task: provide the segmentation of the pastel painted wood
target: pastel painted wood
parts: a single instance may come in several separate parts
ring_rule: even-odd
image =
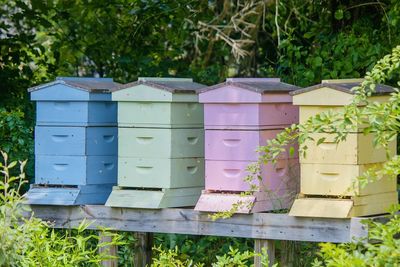
[[[387,213],[390,206],[398,201],[398,197],[397,192],[387,192],[389,193],[375,194],[366,196],[354,197],[352,199],[330,198],[300,198],[295,201],[289,213],[290,216],[307,217],[330,218],[349,218],[359,216],[377,215]]]
[[[236,208],[235,213],[245,213],[245,214],[257,212],[262,212],[268,210],[278,210],[287,209],[291,206],[296,194],[281,192],[278,195],[271,192],[253,192],[249,195],[243,195],[231,192],[221,192],[208,190],[204,190],[201,195],[196,205],[195,210],[207,212],[223,212],[230,211],[234,205]]]
[[[204,186],[204,158],[181,158],[177,159],[159,158],[127,158],[119,157],[118,162],[118,185],[123,187],[140,188],[177,188],[199,186]]]
[[[383,177],[376,181],[370,182],[365,186],[361,186],[357,178],[366,171],[372,168],[379,170],[383,166],[380,164],[352,165],[326,164],[301,164],[301,188],[300,192],[307,195],[341,196],[368,195],[376,193],[381,193],[395,191],[397,184],[396,178]]]
[[[205,86],[194,82],[190,79],[166,78],[139,78],[138,82],[128,83],[112,94],[112,99],[119,102],[118,109],[118,125],[121,127],[140,127],[173,128],[199,128],[203,127],[203,105],[199,104],[197,92]]]
[[[105,205],[113,207],[121,207],[154,209],[158,209],[172,207],[177,207],[194,206],[199,197],[203,187],[176,188],[176,189],[165,188],[157,191],[155,190],[144,190],[115,187],[112,192]]]
[[[391,141],[388,145],[388,155],[385,148],[381,147],[374,147],[373,142],[374,134],[372,133],[366,135],[362,133],[349,133],[344,141],[337,143],[335,141],[336,134],[317,133],[313,133],[309,135],[314,141],[309,140],[304,143],[308,148],[309,154],[308,152],[304,158],[303,154],[300,158],[300,163],[310,163],[333,164],[366,164],[386,162],[390,158],[396,155],[396,140]],[[323,142],[317,145],[317,141],[323,138]]]
[[[281,154],[276,165],[269,164],[261,166],[260,173],[251,174],[247,170],[248,165],[258,162],[259,154],[255,151],[258,147],[264,145],[290,124],[298,122],[298,108],[292,105],[292,99],[288,93],[299,88],[282,82],[278,79],[248,78],[232,78],[221,84],[209,87],[201,92],[199,98],[201,103],[204,103],[205,146],[206,169],[205,186],[206,190],[202,194],[196,206],[197,211],[221,211],[231,209],[236,202],[247,201],[252,205],[245,205],[237,211],[245,213],[288,208],[298,191],[299,173],[297,153],[291,155],[287,152]],[[243,197],[239,194],[249,190],[257,190],[250,196]],[[251,185],[256,185],[256,189],[252,189]],[[283,205],[276,205],[278,202]],[[244,181],[248,177],[248,181]]]
[[[200,158],[204,157],[204,129],[163,129],[141,128],[119,128],[119,157],[152,158]]]
[[[137,82],[126,84],[112,94],[112,99],[118,103],[119,150],[118,155],[118,187],[114,188],[106,204],[115,207],[147,208],[154,209],[169,207],[194,206],[204,186],[204,132],[203,105],[198,102],[198,93],[204,86],[186,78],[140,78]]]
[[[390,205],[398,203],[396,190],[397,182],[395,178],[382,177],[376,181],[370,181],[366,186],[357,179],[366,171],[375,169],[379,170],[389,157],[396,155],[396,139],[388,144],[388,151],[381,147],[374,147],[374,133],[363,134],[362,129],[367,125],[354,125],[353,129],[348,129],[346,140],[339,143],[334,142],[335,134],[321,133],[308,133],[314,141],[307,141],[304,145],[308,147],[306,156],[300,158],[301,168],[300,197],[295,200],[289,215],[296,216],[344,218],[355,216],[365,216],[385,213]],[[300,105],[300,121],[303,122],[320,113],[329,111],[336,112],[342,112],[345,106],[353,102],[354,94],[352,88],[359,86],[362,80],[354,80],[340,80],[324,81],[320,84],[292,92],[294,104]],[[368,100],[378,102],[388,101],[390,92],[393,92],[393,88],[385,85],[377,85],[375,91]],[[317,143],[320,139],[323,142]],[[364,108],[361,104],[359,108]]]
[[[55,127],[37,126],[35,129],[35,155],[54,155],[77,156],[84,156],[86,155],[91,156],[95,155],[112,156],[117,156],[117,146],[118,138],[117,127]]]
[[[48,205],[69,205],[104,204],[113,186],[117,181],[117,126],[117,104],[111,101],[111,92],[121,85],[108,78],[86,78],[62,77],[53,82],[30,88],[31,98],[37,105],[37,118],[35,132],[35,183],[25,196],[29,204]]]
[[[277,130],[248,130],[244,131],[238,130],[231,131],[221,130],[205,130],[205,137],[207,141],[205,147],[205,160],[222,160],[245,161],[257,161],[260,154],[255,151],[259,148],[257,147],[266,145],[267,141],[274,138],[278,133],[282,132],[282,129]],[[280,158],[298,158],[297,149],[293,155],[289,155],[289,149],[288,149],[278,157]]]
[[[117,156],[57,156],[37,155],[35,161],[35,184],[67,185],[105,184],[116,183],[117,179]]]
[[[37,120],[36,125],[79,126],[97,126],[116,125],[117,109],[116,103],[111,102],[111,90],[118,88],[119,84],[109,79],[104,80],[95,78],[70,78],[60,77],[56,81],[28,89],[31,94],[31,99],[37,103]]]
[[[285,191],[290,191],[294,196],[297,193],[299,182],[298,178],[299,168],[297,159],[281,159],[275,164],[270,163],[262,165],[260,174],[252,174],[247,171],[247,166],[248,166],[257,162],[245,161],[206,161],[206,173],[205,186],[206,190],[229,191],[243,192],[251,189],[250,185],[253,184],[259,186],[258,190],[262,190],[274,192],[280,194]],[[244,181],[248,176],[251,182]]]
[[[274,129],[283,128],[293,123],[298,123],[298,108],[291,104],[292,100],[288,93],[299,88],[297,87],[283,83],[278,79],[240,79],[235,79],[231,78],[222,84],[212,86],[200,93],[199,97],[200,103],[204,103],[205,129],[236,129],[240,130],[251,129]]]
[[[80,185],[72,187],[55,187],[32,185],[30,189],[27,194],[25,194],[25,204],[44,205],[59,205],[63,206],[76,205],[83,205],[90,204],[105,203],[108,197],[111,192],[113,184],[104,184],[100,185]]]
[[[118,123],[119,127],[132,127],[165,128],[198,128],[203,127],[203,105],[196,103],[169,103],[161,102],[157,103],[149,102],[119,102],[118,107]]]

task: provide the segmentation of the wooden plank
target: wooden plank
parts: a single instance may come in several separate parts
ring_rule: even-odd
[[[261,213],[251,214],[235,214],[232,218],[213,221],[209,218],[207,213],[203,213],[189,209],[162,209],[158,210],[140,209],[114,208],[102,206],[90,205],[69,207],[55,206],[32,206],[35,216],[54,223],[54,228],[68,228],[77,226],[84,219],[94,223],[89,227],[96,230],[99,225],[121,231],[164,233],[241,237],[245,238],[264,239],[338,243],[351,241],[353,236],[359,237],[365,233],[355,221],[359,218],[347,219],[315,218],[293,217],[286,214]]]
[[[103,253],[117,258],[114,259],[104,260],[101,265],[105,267],[117,267],[118,265],[118,258],[117,250],[118,252],[117,246],[114,245],[110,246],[100,246],[99,249],[99,253]],[[99,243],[107,243],[112,241],[112,237],[110,236],[104,236],[100,231],[99,234],[99,238],[100,236]]]
[[[151,264],[152,254],[153,238],[153,234],[151,233],[137,232],[134,233],[135,241],[136,241],[134,247],[134,262],[133,266],[141,267],[150,266]]]
[[[275,241],[273,240],[256,239],[254,245],[254,252],[258,254],[262,254],[263,247],[267,250],[267,251],[269,263],[269,267],[273,266],[275,262]],[[254,267],[260,267],[264,266],[261,261],[261,257],[255,255],[254,260]]]

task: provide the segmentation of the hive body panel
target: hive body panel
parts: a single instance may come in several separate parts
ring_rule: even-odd
[[[204,116],[206,129],[234,129],[238,130],[255,129],[255,130],[262,129],[281,129],[289,125],[298,121],[298,108],[293,106],[289,103],[273,103],[259,104],[255,103],[247,104],[224,104],[206,103]]]
[[[162,129],[140,128],[119,128],[119,157],[152,158],[183,158],[204,157],[204,129]]]
[[[35,161],[35,184],[71,185],[102,184],[116,183],[117,174],[117,156],[51,156],[37,155]]]
[[[57,127],[37,126],[35,129],[35,155],[64,155],[68,156],[101,155],[117,155],[117,142],[118,136],[116,127]]]
[[[379,164],[353,165],[321,164],[301,164],[301,188],[300,192],[307,195],[345,196],[366,195],[377,193],[381,193],[393,191],[397,183],[396,179],[385,177],[380,178],[378,181],[368,183],[366,186],[361,186],[359,183],[357,178],[370,168],[375,168],[379,169],[383,166]]]
[[[204,158],[182,158],[178,159],[158,158],[125,158],[119,157],[118,185],[123,187],[166,188],[195,187],[204,186]]]
[[[396,140],[391,141],[388,145],[389,155],[386,154],[386,149],[382,147],[375,147],[373,143],[374,138],[374,134],[371,133],[366,135],[362,133],[349,133],[344,141],[337,143],[335,140],[336,134],[330,134],[314,133],[309,136],[316,141],[306,141],[305,144],[312,153],[307,153],[305,157],[300,158],[300,163],[318,163],[325,164],[323,163],[336,164],[366,164],[379,163],[387,161],[388,157],[393,157],[396,153]],[[316,142],[321,139],[324,139],[318,146]]]
[[[203,110],[202,105],[195,103],[188,103],[150,102],[119,102],[118,107],[118,123],[119,127],[129,127],[152,128],[199,128],[203,127]]]
[[[297,178],[299,169],[297,159],[281,159],[275,164],[270,163],[263,165],[259,174],[253,174],[247,170],[247,166],[248,166],[257,162],[247,161],[206,161],[206,190],[229,191],[237,191],[239,192],[251,190],[250,185],[254,184],[263,189],[270,191],[295,190],[299,184]],[[246,177],[251,177],[249,181],[245,181]],[[260,174],[260,178],[256,176]]]

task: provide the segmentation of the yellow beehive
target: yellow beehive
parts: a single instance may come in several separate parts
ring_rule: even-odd
[[[300,157],[301,169],[301,195],[293,204],[290,215],[296,216],[319,217],[330,217],[341,218],[385,213],[390,204],[397,204],[397,187],[395,179],[384,177],[363,187],[360,184],[357,178],[370,168],[380,168],[384,162],[388,160],[386,149],[373,146],[374,133],[363,135],[360,125],[349,132],[346,139],[338,144],[334,140],[336,135],[316,132],[309,135],[315,140],[304,143],[308,148],[306,155]],[[293,103],[300,106],[300,122],[304,122],[309,118],[323,112],[330,111],[340,111],[353,100],[354,94],[350,89],[360,84],[362,80],[339,80],[323,81],[321,84],[293,92]],[[393,88],[383,85],[377,85],[375,94],[368,100],[380,102],[387,101]],[[391,141],[388,147],[389,157],[396,155],[396,141]],[[322,141],[317,145],[318,140]]]

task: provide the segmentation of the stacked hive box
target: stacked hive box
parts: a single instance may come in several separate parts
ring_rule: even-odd
[[[387,160],[385,149],[373,147],[373,132],[366,135],[362,133],[363,125],[354,126],[354,132],[349,132],[346,140],[337,144],[334,141],[335,134],[317,133],[310,134],[316,142],[307,142],[308,151],[305,157],[300,157],[301,169],[301,197],[295,201],[289,215],[298,216],[323,217],[336,217],[340,218],[369,215],[384,213],[391,204],[397,203],[396,180],[385,178],[362,187],[357,182],[357,177],[373,166],[378,167]],[[293,103],[300,106],[300,121],[304,122],[310,117],[329,110],[342,111],[344,106],[350,104],[354,95],[350,89],[360,84],[361,80],[333,80],[321,82],[322,84],[293,92]],[[392,88],[384,85],[377,85],[375,94],[371,97],[369,101],[387,101]],[[396,141],[389,143],[390,156],[396,155]],[[320,139],[324,141],[317,145],[316,141]]]
[[[160,208],[186,206],[194,206],[204,186],[204,148],[203,107],[198,102],[197,90],[205,86],[195,83],[191,79],[169,78],[140,78],[137,82],[125,85],[122,89],[112,93],[113,100],[118,102],[119,155],[118,186],[114,188],[106,204],[107,206],[141,208]]]
[[[115,83],[111,79],[101,78],[69,78],[63,77],[49,83],[29,89],[31,93],[31,99],[37,103],[37,118],[35,132],[35,183],[27,193],[26,198],[29,204],[61,205],[104,204],[116,181],[117,173],[117,105],[111,101],[111,90],[116,89],[119,84]]]
[[[292,99],[288,92],[298,89],[298,87],[283,83],[278,79],[250,78],[231,78],[224,83],[208,88],[199,95],[200,103],[204,103],[205,117],[205,143],[206,175],[205,188],[196,206],[195,210],[206,211],[226,211],[236,206],[237,212],[244,213],[289,208],[297,192],[298,180],[298,160],[295,155],[291,160],[288,153],[282,154],[277,163],[273,165],[271,163],[261,166],[261,181],[256,178],[252,183],[257,184],[258,189],[249,196],[244,196],[239,193],[250,190],[250,183],[243,180],[249,175],[245,168],[250,164],[258,161],[258,154],[256,149],[292,123],[298,123],[298,108],[292,105]]]

